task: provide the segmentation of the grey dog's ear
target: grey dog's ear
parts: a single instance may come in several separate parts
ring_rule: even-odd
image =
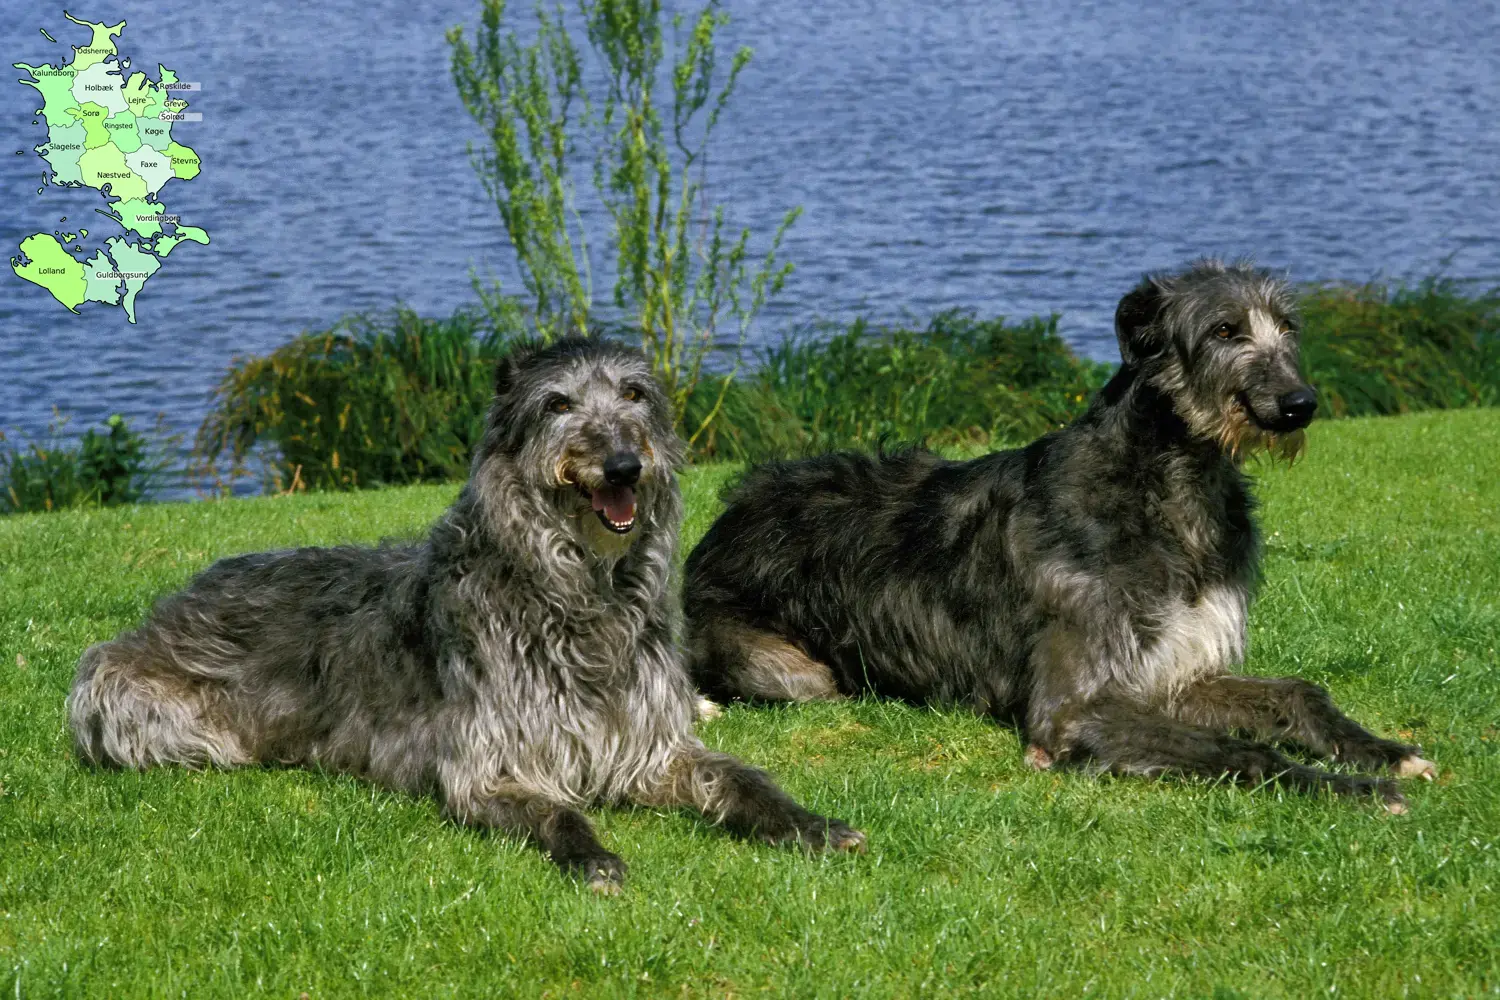
[[[496,396],[503,396],[511,389],[514,383],[517,365],[512,355],[508,354],[497,360],[494,382],[494,392]]]
[[[520,338],[511,343],[506,353],[499,358],[496,364],[494,380],[494,391],[496,396],[502,396],[513,390],[519,374],[545,347],[544,342],[536,338]]]
[[[1162,350],[1166,342],[1157,323],[1163,304],[1162,289],[1155,280],[1148,276],[1140,284],[1121,299],[1117,307],[1115,325],[1122,363],[1137,364]]]

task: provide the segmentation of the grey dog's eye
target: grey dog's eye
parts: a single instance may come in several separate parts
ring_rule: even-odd
[[[1236,327],[1231,323],[1226,322],[1218,325],[1213,331],[1215,336],[1221,339],[1227,339],[1233,336],[1236,331]]]
[[[566,413],[570,410],[571,406],[570,400],[563,396],[555,396],[550,399],[546,405],[548,412],[559,414]]]
[[[637,387],[632,385],[625,387],[622,393],[622,398],[627,401],[632,402],[639,401],[642,397],[642,391]]]

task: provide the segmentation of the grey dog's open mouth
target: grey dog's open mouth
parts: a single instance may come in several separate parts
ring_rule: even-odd
[[[604,485],[593,490],[578,485],[579,492],[590,501],[593,510],[606,529],[618,534],[626,534],[634,529],[636,518],[636,499],[633,487]]]

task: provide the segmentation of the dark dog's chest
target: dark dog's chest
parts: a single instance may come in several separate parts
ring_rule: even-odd
[[[1073,474],[1050,481],[1017,510],[1023,523],[1039,519],[1054,555],[1060,555],[1077,570],[1100,574],[1132,594],[1182,598],[1191,604],[1199,594],[1221,583],[1242,583],[1253,578],[1258,546],[1252,499],[1240,474],[1228,465],[1216,461],[1203,466],[1183,456],[1151,460],[1139,455],[1139,465],[1113,466],[1090,476],[1086,463],[1074,461]]]
[[[1037,611],[1035,629],[1066,628],[1089,652],[1102,674],[1141,696],[1151,697],[1197,677],[1232,669],[1244,656],[1248,602],[1255,577],[1258,546],[1250,495],[1233,467],[1198,466],[1185,458],[1174,458],[1100,479],[1091,491],[1075,480],[1063,484],[1043,509],[1052,545],[1040,553],[1028,576]]]

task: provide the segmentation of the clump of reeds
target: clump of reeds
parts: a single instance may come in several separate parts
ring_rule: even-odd
[[[493,360],[503,349],[502,341],[479,315],[461,311],[445,319],[426,319],[403,307],[383,316],[349,316],[327,331],[304,333],[264,357],[237,357],[214,392],[213,407],[198,432],[194,451],[201,471],[220,477],[242,474],[257,456],[269,486],[276,489],[343,489],[463,478],[492,392]]]

